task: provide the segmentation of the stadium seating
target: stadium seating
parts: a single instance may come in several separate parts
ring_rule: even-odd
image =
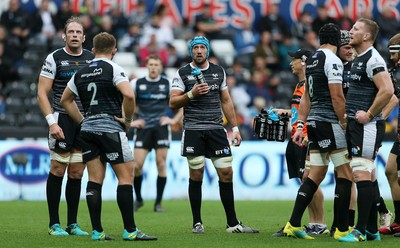
[[[211,49],[215,55],[219,58],[224,60],[225,64],[231,65],[233,63],[235,55],[235,50],[232,41],[227,39],[218,39],[214,40],[211,40],[210,43]]]

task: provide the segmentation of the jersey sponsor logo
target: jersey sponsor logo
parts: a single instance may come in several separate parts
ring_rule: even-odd
[[[217,150],[215,151],[215,155],[223,155],[221,154],[230,155],[231,153],[230,149],[229,147],[225,147],[225,148],[221,150]]]
[[[66,61],[62,61],[60,62],[61,66],[68,66],[69,64],[68,60],[64,60]]]
[[[356,74],[352,74],[351,77],[351,79],[355,81],[355,80],[360,81],[361,80],[361,76]]]
[[[323,148],[327,148],[331,145],[331,141],[330,139],[326,139],[324,140],[318,141],[318,143],[319,147]]]
[[[192,75],[188,75],[187,78],[189,80],[195,80],[195,77]]]
[[[316,128],[316,122],[314,121],[307,121],[307,126],[309,126],[315,128]]]
[[[106,153],[107,160],[108,159],[111,161],[115,161],[119,156],[118,152],[113,152],[111,153]]]
[[[142,85],[144,84],[140,85],[139,86],[139,90],[145,91],[147,89],[147,85]]]
[[[135,147],[143,147],[143,142],[141,141],[136,141],[135,143]]]
[[[52,74],[54,73],[49,69],[50,68],[44,67],[42,68],[42,72],[46,72]]]
[[[164,85],[159,85],[159,91],[166,91],[166,86]]]
[[[169,145],[170,143],[168,139],[163,139],[165,140],[158,140],[157,143],[159,145]]]
[[[102,68],[97,68],[92,71],[94,72],[83,74],[81,76],[81,78],[93,77],[99,75],[103,74],[102,73]]]
[[[316,60],[311,64],[306,66],[306,68],[313,68],[317,66],[318,64],[318,60]]]
[[[0,156],[0,174],[7,180],[11,181],[15,183],[30,184],[46,181],[50,167],[50,158],[49,153],[47,148],[43,148],[35,146],[28,146],[27,145],[14,147],[13,149],[6,152]]]
[[[219,85],[215,84],[208,86],[210,87],[210,91],[219,90]]]
[[[190,146],[186,147],[186,152],[189,153],[194,153],[194,147],[188,147]]]
[[[70,78],[75,74],[76,70],[72,70],[74,71],[60,71],[58,75],[60,76],[58,77],[65,78]]]
[[[358,62],[357,66],[356,64],[357,68],[357,69],[361,69],[362,65],[363,67],[363,62]]]
[[[58,142],[58,146],[61,148],[65,149],[67,145],[66,144],[65,142]]]
[[[216,73],[214,74],[212,74],[214,80],[217,80],[218,78],[218,74]]]

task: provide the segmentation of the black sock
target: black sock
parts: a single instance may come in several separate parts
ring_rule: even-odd
[[[378,228],[377,224],[378,218],[378,210],[380,202],[384,200],[380,197],[380,193],[377,181],[376,179],[372,184],[372,196],[370,196],[373,200],[370,211],[366,229],[371,233],[375,233],[378,232]],[[387,212],[386,205],[385,207],[385,208]]]
[[[194,181],[191,179],[189,179],[189,186],[188,190],[190,203],[192,212],[193,221],[193,225],[199,222],[201,222],[202,224],[201,215],[201,211],[202,191],[202,181]]]
[[[72,224],[77,223],[77,216],[80,198],[81,188],[81,179],[73,179],[68,177],[67,183],[66,186],[66,191],[65,193],[68,211],[67,216],[67,226],[71,225]]]
[[[239,222],[236,217],[234,202],[233,184],[231,181],[230,183],[224,182],[219,181],[219,189],[221,201],[223,205],[226,215],[227,222],[230,227],[236,226]]]
[[[361,181],[356,183],[358,195],[357,200],[358,211],[358,215],[356,229],[365,235],[365,230],[368,220],[372,204],[375,200],[371,200],[371,195],[373,191],[372,182],[370,181]]]
[[[136,201],[143,201],[141,194],[141,189],[143,177],[142,175],[138,176],[135,176],[134,179],[134,183],[133,183],[136,196]]]
[[[134,232],[136,229],[133,211],[134,213],[133,196],[133,192],[132,185],[118,185],[117,190],[117,201],[122,217],[124,225],[124,229],[125,229],[129,232]]]
[[[102,185],[91,181],[90,180],[87,184],[86,193],[86,199],[89,212],[92,226],[92,229],[97,231],[102,233],[103,229],[101,223],[102,195],[101,197],[102,190]]]
[[[342,178],[337,178],[336,180],[334,204],[334,214],[336,222],[336,227],[342,232],[347,231],[349,227],[349,224],[348,211],[342,211],[345,209],[349,209],[351,192],[352,182],[346,179]]]
[[[395,216],[394,222],[400,224],[400,201],[393,201],[394,206],[394,210]]]
[[[309,178],[307,177],[304,182],[299,188],[295,203],[291,217],[289,222],[292,226],[296,227],[300,227],[301,225],[301,220],[305,210],[311,201],[314,195],[314,194],[318,188],[318,185],[313,181]]]
[[[389,212],[389,210],[388,210],[384,200],[380,195],[380,193],[378,185],[376,186],[378,191],[378,193],[377,191],[379,197],[378,206],[378,212],[381,214],[385,214]],[[376,182],[377,182],[376,180],[373,184]]]
[[[61,194],[61,190],[63,177],[58,177],[51,173],[49,173],[46,186],[46,192],[48,208],[50,221],[49,223],[49,227],[50,227],[55,224],[60,223],[59,216],[59,207]]]
[[[348,218],[349,216],[349,226],[353,227],[355,223],[355,210],[351,209],[349,209]]]
[[[157,204],[161,203],[164,190],[165,189],[166,181],[167,180],[166,177],[162,177],[158,176],[157,179],[157,194],[155,204]]]

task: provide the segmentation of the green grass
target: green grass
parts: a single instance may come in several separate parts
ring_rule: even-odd
[[[327,236],[317,236],[315,240],[309,241],[283,237],[278,238],[270,236],[286,223],[290,215],[293,205],[293,201],[236,201],[237,217],[247,225],[260,229],[260,234],[228,234],[225,230],[225,215],[220,201],[203,201],[202,214],[206,233],[202,235],[195,235],[190,232],[192,223],[189,202],[182,200],[164,201],[163,205],[168,212],[155,214],[152,210],[153,201],[146,201],[145,206],[135,213],[135,218],[137,226],[146,233],[157,236],[159,240],[154,242],[124,242],[121,237],[123,228],[122,221],[116,202],[112,201],[104,202],[102,216],[104,232],[115,237],[116,241],[98,242],[92,241],[87,237],[52,237],[47,234],[48,219],[47,206],[46,202],[29,202],[25,201],[5,202],[0,202],[0,244],[1,248],[10,247],[68,247],[72,248],[87,247],[170,247],[178,248],[183,247],[292,247],[298,248],[307,247],[336,247],[340,246],[353,247],[361,245],[365,247],[393,247],[397,246],[400,239],[389,236],[384,236],[382,242],[368,242],[361,244],[340,244],[332,238]],[[83,230],[90,230],[90,222],[86,202],[81,200],[79,216],[79,223]],[[332,201],[326,201],[325,206],[326,223],[330,224],[332,217]],[[62,202],[60,208],[61,223],[64,228],[66,224],[66,203]],[[308,221],[307,213],[302,220],[304,225]]]

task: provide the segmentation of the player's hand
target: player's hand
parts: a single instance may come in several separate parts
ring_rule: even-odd
[[[357,123],[364,124],[362,125],[369,123],[371,119],[370,119],[368,114],[366,114],[368,113],[362,110],[358,110],[355,115],[355,119]]]
[[[297,144],[299,146],[303,146],[304,135],[302,129],[297,129],[292,138],[293,143]]]
[[[134,128],[138,128],[140,129],[145,127],[145,120],[143,119],[139,119],[132,121],[130,125],[130,127]]]
[[[58,124],[54,124],[52,125],[51,125],[49,129],[50,131],[50,135],[54,138],[58,140],[62,140],[66,138],[65,137],[63,131],[59,125]]]
[[[167,116],[163,116],[161,117],[159,122],[160,126],[168,125],[172,125],[175,124],[173,120],[174,119],[172,119]]]
[[[208,84],[206,83],[203,83],[199,84],[195,84],[192,89],[193,90],[191,90],[194,97],[195,97],[207,94],[208,93],[210,88]]]
[[[302,145],[304,146],[308,146],[309,140],[308,141],[308,136],[305,136],[303,139]]]
[[[236,146],[240,146],[242,139],[239,131],[237,130],[233,130],[232,135],[232,139],[231,141],[232,145]]]

